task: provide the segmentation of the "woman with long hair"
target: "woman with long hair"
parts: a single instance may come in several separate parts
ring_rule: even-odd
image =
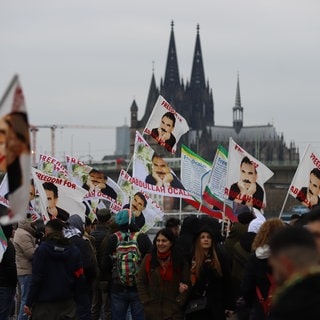
[[[262,320],[267,318],[267,311],[264,307],[262,302],[267,301],[267,297],[271,295],[271,290],[273,286],[272,273],[272,269],[268,262],[269,254],[270,256],[269,242],[272,235],[277,231],[286,226],[281,219],[276,218],[272,218],[265,221],[261,226],[253,241],[252,248],[253,252],[250,257],[246,267],[242,284],[241,289],[245,305],[251,309],[249,319],[252,320]],[[265,303],[265,308],[268,306]]]
[[[223,247],[215,242],[215,236],[213,230],[207,227],[202,227],[195,237],[194,244],[192,261],[191,262],[191,286],[189,298],[186,307],[186,320],[197,319],[207,319],[224,320],[230,314],[233,308],[232,303],[233,301],[232,296],[230,276],[230,266],[229,261]],[[201,310],[191,310],[190,306],[193,305],[193,301],[200,301],[200,304],[206,302]]]
[[[153,242],[153,249],[151,254],[147,254],[142,262],[138,275],[137,287],[140,299],[144,307],[145,317],[146,320],[163,320],[167,319],[176,320],[181,320],[184,318],[183,313],[183,307],[187,296],[189,276],[189,268],[187,262],[185,262],[180,252],[175,249],[175,237],[170,228],[165,228],[158,231]]]

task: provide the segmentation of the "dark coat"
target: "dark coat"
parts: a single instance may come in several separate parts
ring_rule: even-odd
[[[232,292],[231,279],[231,269],[230,262],[225,250],[222,246],[218,246],[217,251],[218,259],[219,259],[222,271],[222,276],[214,269],[211,266],[204,264],[199,277],[194,285],[191,289],[189,300],[197,298],[203,294],[205,289],[208,303],[206,310],[190,314],[185,318],[188,320],[194,319],[213,320],[211,319],[220,320],[225,320],[225,309],[232,310],[234,309],[234,297]]]
[[[281,288],[279,293],[274,300],[271,311],[270,320],[299,320],[303,319],[310,320],[316,320],[320,319],[320,273],[319,269],[317,273],[308,275],[300,278],[285,288]]]
[[[250,257],[246,266],[245,272],[241,289],[243,297],[247,306],[251,307],[251,320],[260,320],[265,318],[262,306],[258,299],[256,292],[256,286],[258,286],[264,299],[268,296],[270,284],[267,274],[272,274],[272,270],[268,262],[268,258],[261,259],[257,257],[256,253],[252,253]]]
[[[3,255],[2,259],[0,263],[0,287],[8,287],[15,288],[17,283],[17,271],[15,257],[15,249],[13,244],[9,239],[7,243],[7,248]]]
[[[74,246],[70,245],[67,239],[63,240],[58,240],[52,237],[44,239],[36,250],[34,256],[32,264],[32,277],[29,294],[27,298],[26,305],[30,307],[37,302],[52,302],[71,299],[79,294],[78,288],[82,288],[84,280],[80,250]]]
[[[145,258],[142,263],[138,276],[138,281],[137,285],[138,289],[139,297],[144,307],[145,315],[145,320],[163,320],[167,319],[176,320],[183,320],[183,309],[187,296],[187,291],[182,294],[178,292],[180,282],[186,283],[189,279],[189,267],[187,263],[182,263],[180,270],[174,273],[172,281],[163,281],[160,275],[159,267],[151,268],[149,274],[147,273],[146,262],[147,258]]]

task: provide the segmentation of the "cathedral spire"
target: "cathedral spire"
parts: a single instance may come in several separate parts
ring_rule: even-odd
[[[201,48],[200,35],[199,31],[200,29],[199,23],[197,26],[197,31],[194,55],[192,68],[190,86],[192,87],[205,88],[206,84],[205,83],[205,79],[202,54]]]
[[[168,88],[171,87],[175,87],[179,85],[180,85],[180,78],[179,73],[177,56],[175,43],[174,30],[174,23],[172,20],[171,25],[171,32],[169,44],[168,52],[164,82],[164,87]]]
[[[235,105],[233,108],[233,126],[236,132],[239,133],[243,126],[243,106],[242,108],[241,104],[240,87],[239,74],[238,72],[237,79],[237,85],[236,92]]]

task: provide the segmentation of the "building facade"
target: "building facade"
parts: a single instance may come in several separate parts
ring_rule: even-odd
[[[235,104],[232,109],[233,117],[231,126],[221,126],[215,124],[214,113],[214,103],[213,94],[208,81],[205,80],[205,74],[201,46],[199,24],[197,28],[195,46],[190,81],[184,83],[184,79],[180,79],[177,55],[175,43],[174,26],[172,21],[166,67],[164,78],[161,78],[160,85],[156,84],[154,72],[152,74],[146,106],[142,118],[138,121],[138,107],[135,100],[131,103],[130,147],[131,155],[133,150],[135,134],[136,130],[142,133],[149,118],[155,103],[160,93],[187,121],[190,128],[189,132],[183,136],[180,142],[184,144],[207,160],[212,161],[219,143],[227,149],[230,136],[249,153],[263,162],[270,162],[299,161],[299,152],[292,141],[288,147],[284,139],[283,134],[279,135],[272,124],[249,126],[243,126],[243,108],[241,102],[239,74],[237,78]],[[163,149],[156,145],[152,138],[147,139],[151,146],[159,153],[168,158]],[[178,144],[177,155],[178,157],[180,148]]]

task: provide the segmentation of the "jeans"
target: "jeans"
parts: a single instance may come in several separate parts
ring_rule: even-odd
[[[0,287],[0,320],[8,320],[11,309],[13,303],[16,290],[16,288],[8,287]]]
[[[28,320],[28,316],[25,314],[24,313],[23,308],[26,302],[30,287],[32,274],[28,275],[24,275],[18,276],[18,280],[20,288],[21,295],[20,300],[20,306],[19,311],[18,320]]]
[[[121,292],[111,293],[111,302],[112,320],[125,320],[127,315],[128,309],[130,305],[131,315],[133,320],[144,320],[144,313],[143,306],[139,299],[137,291],[125,291]]]

